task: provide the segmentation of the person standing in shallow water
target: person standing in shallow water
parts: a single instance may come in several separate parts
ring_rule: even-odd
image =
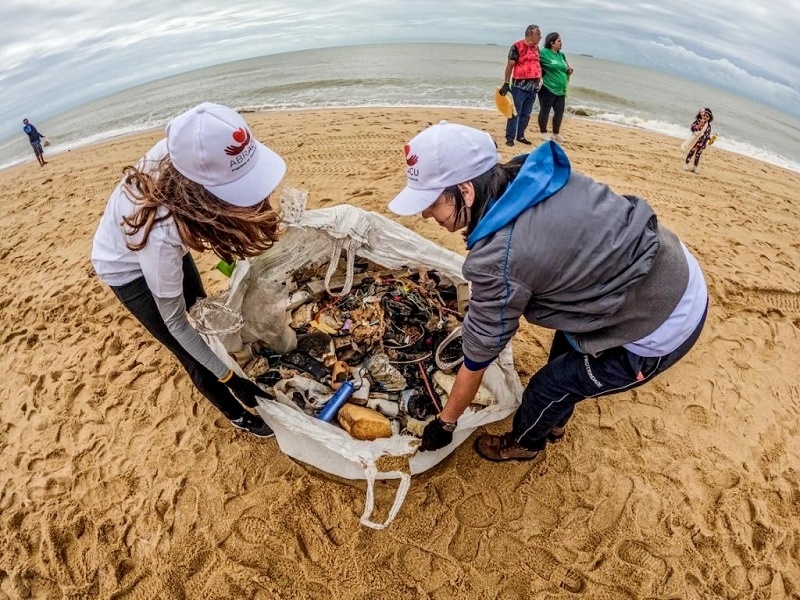
[[[539,61],[539,51],[538,44],[541,38],[540,28],[536,25],[529,25],[525,32],[525,38],[514,43],[509,50],[507,63],[504,75],[504,82],[500,89],[499,93],[504,96],[510,91],[513,97],[516,114],[507,120],[506,133],[506,146],[514,146],[515,141],[527,145],[532,145],[525,135],[541,80],[541,67]]]
[[[39,132],[35,126],[27,119],[23,119],[23,132],[27,135],[38,162],[42,166],[48,163],[44,159],[42,141],[45,136]]]
[[[694,156],[694,165],[692,169],[694,173],[699,173],[699,162],[702,154],[706,147],[713,142],[711,123],[713,120],[713,112],[707,107],[700,110],[697,114],[694,121],[690,127],[692,134],[682,146],[685,150],[687,146],[691,146],[688,153],[685,158],[683,166],[684,170],[689,170],[690,161]]]
[[[226,262],[260,255],[278,239],[281,218],[270,206],[269,197],[285,175],[286,165],[278,155],[255,139],[243,118],[231,108],[205,102],[174,118],[166,127],[166,138],[157,143],[136,166],[125,167],[123,178],[110,197],[95,236],[91,259],[98,277],[109,286],[117,298],[150,333],[176,356],[199,391],[236,427],[263,438],[274,434],[261,417],[244,409],[257,407],[257,397],[268,397],[255,383],[239,376],[226,366],[188,322],[187,312],[198,299],[206,297],[201,278],[190,251],[211,250]]]
[[[651,207],[642,197],[618,195],[607,186],[572,170],[565,152],[551,140],[532,152],[500,165],[496,147],[489,134],[469,127],[442,122],[421,132],[406,144],[406,154],[418,157],[414,171],[407,171],[407,186],[388,206],[398,215],[423,214],[451,232],[463,230],[468,251],[462,270],[471,287],[471,296],[461,335],[464,359],[444,409],[424,430],[420,451],[434,451],[450,444],[459,418],[473,400],[487,369],[515,334],[521,319],[555,331],[547,364],[535,373],[526,387],[511,430],[501,435],[480,435],[475,441],[476,452],[491,461],[542,460],[547,443],[560,440],[577,404],[584,399],[618,393],[643,385],[678,362],[695,344],[705,324],[708,302],[706,284],[697,260],[672,232],[659,223]]]

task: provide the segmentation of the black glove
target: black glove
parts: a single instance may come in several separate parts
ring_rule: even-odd
[[[438,450],[450,444],[453,439],[453,432],[445,429],[446,425],[437,417],[427,425],[423,431],[422,442],[420,447],[420,451],[433,451]]]
[[[500,96],[505,96],[510,90],[510,86],[508,82],[504,82],[502,86],[500,87],[499,92]]]
[[[230,389],[233,394],[241,403],[250,408],[254,408],[258,406],[256,396],[262,397],[270,400],[274,399],[270,394],[266,392],[253,382],[237,375],[233,374],[229,380],[224,384]]]

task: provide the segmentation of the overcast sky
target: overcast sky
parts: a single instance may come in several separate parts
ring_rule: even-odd
[[[543,33],[559,30],[564,41],[564,50],[654,68],[742,93],[800,117],[800,42],[800,0],[673,0],[669,2],[602,0],[489,1],[371,0],[171,0],[0,0],[0,139],[21,127],[21,119],[41,120],[88,101],[145,82],[197,68],[251,57],[304,49],[367,43],[412,42],[514,43],[530,22],[541,26]],[[498,79],[502,79],[503,65],[498,64]]]

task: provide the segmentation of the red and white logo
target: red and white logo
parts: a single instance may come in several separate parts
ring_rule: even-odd
[[[411,149],[410,145],[405,145],[404,149],[406,157],[406,162],[408,166],[412,167],[416,165],[418,161],[418,156],[410,153]]]
[[[232,136],[237,145],[230,145],[225,148],[225,153],[230,156],[236,156],[243,152],[250,142],[251,140],[251,136],[249,130],[243,127],[241,127],[232,133]]]

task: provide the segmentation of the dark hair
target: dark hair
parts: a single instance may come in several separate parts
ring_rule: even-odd
[[[560,34],[557,32],[551,32],[546,36],[544,45],[546,49],[551,49],[552,45],[560,38]]]
[[[527,154],[514,157],[509,162],[495,165],[492,169],[471,180],[475,194],[475,199],[471,207],[467,207],[463,197],[457,185],[450,186],[444,190],[445,196],[451,198],[455,201],[456,221],[467,221],[467,226],[464,232],[465,239],[469,236],[488,209],[505,191],[508,186],[515,178],[528,156]]]
[[[707,113],[709,117],[709,123],[713,121],[713,114],[710,108],[705,107],[699,111],[696,116],[695,120],[698,121],[702,118],[703,114],[703,113]]]
[[[530,35],[536,31],[540,30],[539,26],[534,24],[531,24],[526,28],[525,33],[525,37],[529,36]]]
[[[200,184],[192,181],[177,171],[169,157],[165,155],[152,174],[131,166],[124,168],[124,183],[126,191],[137,200],[138,207],[132,215],[122,217],[125,233],[131,236],[142,230],[141,241],[126,244],[133,251],[141,250],[146,245],[153,227],[159,222],[171,216],[176,224],[181,238],[186,245],[199,252],[210,249],[227,262],[240,258],[254,257],[269,249],[278,238],[280,231],[280,214],[270,208],[269,196],[253,207],[239,207],[225,203],[209,192]]]

